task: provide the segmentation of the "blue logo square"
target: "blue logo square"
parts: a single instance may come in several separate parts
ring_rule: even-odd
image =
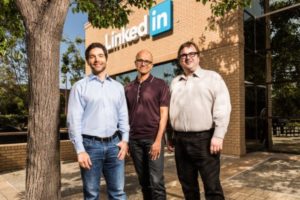
[[[150,23],[149,26],[150,32],[150,36],[155,36],[159,34],[170,30],[173,28],[172,11],[172,0],[167,0],[151,8],[149,12]]]

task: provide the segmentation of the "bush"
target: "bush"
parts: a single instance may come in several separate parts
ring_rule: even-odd
[[[18,128],[22,130],[26,129],[28,122],[28,116],[22,115],[8,114],[10,115],[0,115],[0,126],[13,126]],[[60,114],[60,118],[59,125],[60,128],[65,128],[66,126],[66,115],[64,114]]]
[[[59,125],[60,128],[65,128],[66,126],[66,115],[64,114],[60,114],[60,118]]]
[[[28,116],[26,115],[21,115],[10,114],[6,115],[0,115],[0,125],[5,126],[12,126],[17,127],[21,129],[25,129],[23,128],[27,127],[28,120]]]

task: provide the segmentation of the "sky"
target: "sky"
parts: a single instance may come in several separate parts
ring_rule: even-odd
[[[80,37],[85,40],[84,26],[88,21],[88,19],[87,14],[83,13],[72,13],[72,11],[70,7],[65,21],[63,32],[63,38],[67,38],[71,40],[73,42],[76,37]],[[61,55],[66,51],[67,47],[65,44],[61,43],[60,50],[60,55]],[[82,45],[81,48],[82,56],[84,56],[84,45]],[[66,84],[62,84],[60,80],[60,88],[65,88],[66,86]],[[71,88],[70,83],[67,83],[67,88]],[[61,56],[60,59],[61,61]]]

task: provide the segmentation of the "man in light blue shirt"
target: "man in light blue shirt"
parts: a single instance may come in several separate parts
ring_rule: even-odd
[[[100,43],[93,43],[87,47],[85,54],[86,60],[92,71],[92,74],[75,83],[70,93],[67,119],[70,139],[73,143],[78,156],[78,161],[80,166],[83,183],[83,187],[84,199],[89,200],[99,200],[100,182],[100,178],[103,173],[107,186],[108,199],[126,199],[126,195],[124,191],[124,159],[128,150],[128,141],[129,133],[128,114],[126,100],[123,86],[119,83],[107,75],[106,69],[108,54],[105,46]]]

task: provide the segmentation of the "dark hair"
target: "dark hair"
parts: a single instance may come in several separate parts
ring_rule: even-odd
[[[99,43],[91,43],[87,48],[85,51],[85,56],[86,60],[88,60],[89,54],[92,49],[97,48],[101,48],[103,50],[106,60],[108,57],[108,53],[106,48],[103,44]]]
[[[182,50],[183,49],[186,47],[191,47],[192,46],[197,50],[195,51],[200,52],[198,47],[195,43],[191,41],[186,41],[188,42],[183,43],[179,48],[177,55],[177,57],[178,61],[180,57],[180,53]]]

